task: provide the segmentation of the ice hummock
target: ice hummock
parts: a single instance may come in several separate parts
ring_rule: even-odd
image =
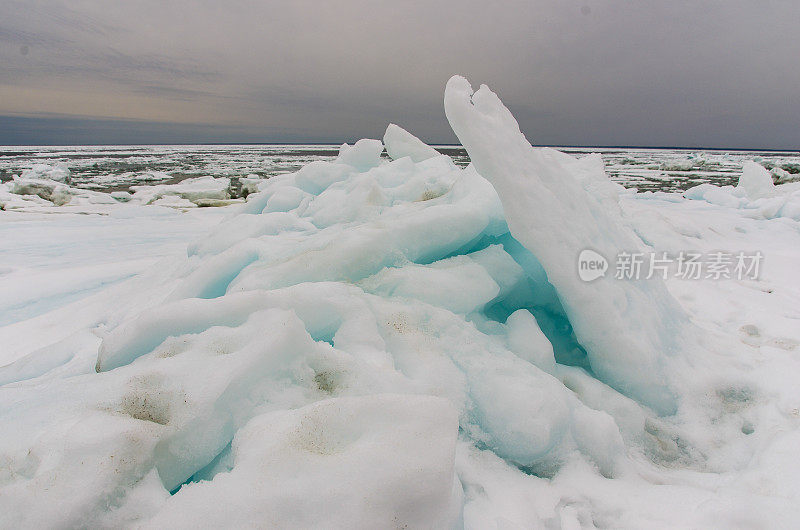
[[[246,490],[253,473],[238,475],[237,462],[256,457],[243,441],[245,427],[262,421],[272,431],[289,417],[277,411],[310,406],[325,398],[346,417],[362,414],[357,397],[393,393],[399,396],[385,402],[383,414],[413,418],[423,396],[436,396],[455,411],[461,431],[473,442],[528,470],[552,475],[574,451],[583,455],[610,476],[624,468],[622,438],[610,415],[588,408],[554,376],[553,349],[530,310],[542,314],[535,305],[560,311],[550,291],[538,292],[524,249],[508,233],[501,203],[490,184],[472,168],[463,170],[404,131],[391,127],[386,140],[396,160],[381,161],[382,142],[370,139],[343,146],[336,161],[311,163],[297,173],[268,180],[262,192],[250,196],[242,212],[223,223],[213,234],[191,247],[178,272],[141,312],[123,310],[111,319],[94,366],[80,353],[64,358],[90,372],[73,378],[52,378],[51,392],[37,395],[39,403],[54,399],[77,420],[98,425],[89,451],[80,436],[65,433],[69,450],[30,473],[55,482],[48,494],[53,501],[69,489],[75,458],[83,458],[98,474],[93,491],[128,490],[132,499],[155,486],[149,478],[154,469],[165,492],[177,492],[159,511],[183,506],[207,487],[193,484],[200,475],[215,480],[239,480]],[[446,437],[431,435],[425,456],[415,455],[419,479],[400,474],[398,506],[419,505],[409,484],[428,483],[427,502],[439,498],[428,514],[417,510],[404,516],[405,521],[448,526],[459,520],[461,509],[452,472],[442,475],[442,465],[454,459],[456,428],[451,428]],[[87,493],[72,506],[77,522],[100,525],[107,517],[139,517],[122,500],[119,514],[111,516],[96,507],[108,501]],[[43,452],[65,418],[59,407],[53,415],[28,414],[19,418],[24,433],[39,433]],[[3,369],[4,380],[36,380],[52,371],[59,358],[35,366],[36,353]],[[316,432],[314,444],[337,452],[355,442],[346,432],[338,442],[329,430]],[[357,510],[360,518],[341,519],[355,525],[379,524],[391,510],[388,505],[376,515]],[[334,479],[340,467],[314,467],[305,472],[310,482]],[[203,474],[212,461],[234,461],[224,473]],[[114,468],[95,467],[113,455],[131,463]],[[26,507],[26,490],[14,490],[6,499]],[[13,455],[28,436],[5,441]],[[46,525],[57,512],[42,511],[38,521]],[[604,432],[603,445],[592,444],[592,435]],[[160,506],[158,491],[150,491],[146,497]],[[221,457],[233,442],[232,458]],[[285,513],[298,512],[300,504],[290,505]],[[372,438],[379,432],[366,424]],[[107,416],[110,430],[100,427]],[[333,500],[352,491],[346,487]]]
[[[43,164],[33,164],[31,168],[24,170],[20,175],[22,179],[41,180],[47,180],[69,184],[71,173],[68,166],[63,162],[55,165]]]
[[[548,280],[555,288],[579,342],[586,350],[591,369],[601,380],[663,413],[671,414],[677,410],[676,396],[671,387],[668,358],[681,350],[681,341],[688,332],[688,319],[657,276],[635,282],[618,282],[611,275],[590,283],[581,281],[576,271],[580,252],[589,248],[611,261],[622,252],[635,253],[642,251],[641,243],[630,228],[623,223],[616,199],[616,187],[606,177],[601,164],[589,165],[593,159],[577,160],[553,149],[534,149],[520,131],[517,122],[496,96],[484,85],[475,93],[464,78],[456,76],[449,81],[445,95],[445,110],[456,135],[467,150],[477,171],[491,182],[499,194],[511,234],[541,263]]]
[[[764,219],[786,218],[800,221],[800,182],[788,182],[776,186],[769,171],[761,165],[754,161],[744,161],[742,171],[737,186],[717,186],[706,183],[687,189],[684,195],[687,199],[702,200],[714,205],[730,208],[740,209],[748,215],[754,216]]]
[[[606,179],[599,156],[575,158],[550,149],[533,149],[499,99],[485,87],[473,94],[467,80],[453,78],[446,93],[447,117],[475,163],[464,169],[395,125],[382,138],[342,145],[338,158],[267,180],[210,233],[190,245],[186,253],[91,301],[66,307],[59,315],[84,312],[94,316],[65,336],[0,369],[0,421],[14,430],[0,439],[0,525],[17,527],[90,526],[249,526],[266,522],[279,527],[403,527],[736,526],[753,520],[731,503],[746,505],[773,525],[798,519],[790,487],[793,467],[783,465],[799,437],[786,427],[797,399],[777,377],[771,380],[784,394],[775,401],[746,374],[732,373],[727,364],[750,363],[735,344],[706,329],[712,352],[695,347],[694,326],[660,280],[629,285],[606,278],[582,284],[577,273],[578,252],[589,247],[611,259],[617,251],[642,249],[647,241],[676,241],[671,223],[626,216],[621,203],[634,201]],[[748,340],[792,346],[768,325],[746,327]],[[154,201],[191,201],[179,195],[165,194]],[[204,181],[206,193],[219,193],[217,182]]]

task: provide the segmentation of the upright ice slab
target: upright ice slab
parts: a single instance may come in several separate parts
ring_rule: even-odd
[[[670,387],[667,361],[678,349],[685,320],[684,314],[659,278],[634,281],[614,280],[613,273],[590,283],[581,281],[577,272],[579,254],[585,249],[592,249],[612,262],[621,251],[636,252],[640,247],[635,235],[622,221],[612,184],[607,180],[601,166],[592,171],[592,161],[585,162],[551,149],[534,149],[521,132],[515,119],[499,98],[484,85],[474,94],[468,80],[455,75],[448,83],[445,94],[445,110],[452,128],[468,152],[476,170],[492,183],[501,200],[511,235],[523,244],[541,263],[549,281],[555,288],[579,340],[585,349],[592,369],[598,377],[620,391],[641,401],[663,414],[675,413],[677,405],[676,398]]]

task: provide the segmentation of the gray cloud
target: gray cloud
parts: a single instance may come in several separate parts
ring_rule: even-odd
[[[379,137],[387,122],[397,122],[430,142],[454,142],[441,106],[443,85],[453,72],[491,86],[511,108],[531,141],[542,144],[622,145],[669,145],[771,148],[800,148],[800,69],[796,65],[800,50],[800,4],[793,1],[592,1],[384,1],[348,0],[343,2],[242,0],[226,2],[176,0],[115,3],[88,0],[77,4],[58,1],[0,2],[0,115],[33,118],[40,112],[63,113],[61,120],[123,120],[133,132],[137,123],[157,123],[183,141],[201,141],[199,131],[215,130],[221,141],[347,140],[364,136]],[[0,141],[13,144],[14,131],[5,129]]]

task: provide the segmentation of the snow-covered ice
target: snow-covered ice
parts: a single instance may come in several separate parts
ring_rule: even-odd
[[[742,174],[736,186],[724,186],[720,187],[709,184],[702,184],[687,190],[684,194],[687,199],[701,200],[717,205],[731,208],[742,209],[747,215],[767,219],[785,217],[800,222],[800,182],[791,182],[776,186],[770,174],[764,167],[753,161],[748,161],[744,163]]]
[[[395,124],[382,137],[342,145],[338,154],[266,180],[209,176],[106,193],[75,187],[50,166],[0,184],[0,290],[0,494],[1,527],[554,528],[791,528],[800,524],[798,491],[800,427],[798,284],[800,236],[796,183],[778,185],[762,165],[745,163],[738,187],[705,184],[682,193],[635,193],[609,181],[601,155],[572,156],[553,149],[533,149],[500,99],[485,86],[474,92],[465,78],[453,77],[444,95],[447,117],[473,163],[464,168]],[[585,283],[578,274],[578,255],[587,248],[609,259],[621,252],[762,251],[766,262],[758,279],[695,281],[655,278],[625,281],[607,275]],[[705,165],[710,156],[669,162],[680,170]]]

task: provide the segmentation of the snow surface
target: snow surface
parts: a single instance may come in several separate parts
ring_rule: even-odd
[[[474,93],[464,78],[452,78],[444,95],[447,116],[474,163],[464,169],[395,125],[382,138],[342,145],[338,156],[265,181],[244,200],[222,197],[232,183],[211,178],[145,187],[104,199],[36,174],[1,184],[0,288],[6,295],[0,311],[0,527],[16,527],[543,528],[792,528],[800,525],[797,477],[800,473],[800,391],[797,386],[799,220],[785,213],[794,200],[794,183],[768,187],[759,168],[749,167],[740,188],[715,187],[678,193],[630,193],[609,182],[598,154],[578,158],[550,149],[533,149],[497,96],[484,86]],[[757,280],[579,280],[576,256],[586,247],[608,257],[622,251],[763,251],[765,267]],[[228,208],[196,208],[198,201],[222,201]],[[63,191],[69,202],[53,201]]]

